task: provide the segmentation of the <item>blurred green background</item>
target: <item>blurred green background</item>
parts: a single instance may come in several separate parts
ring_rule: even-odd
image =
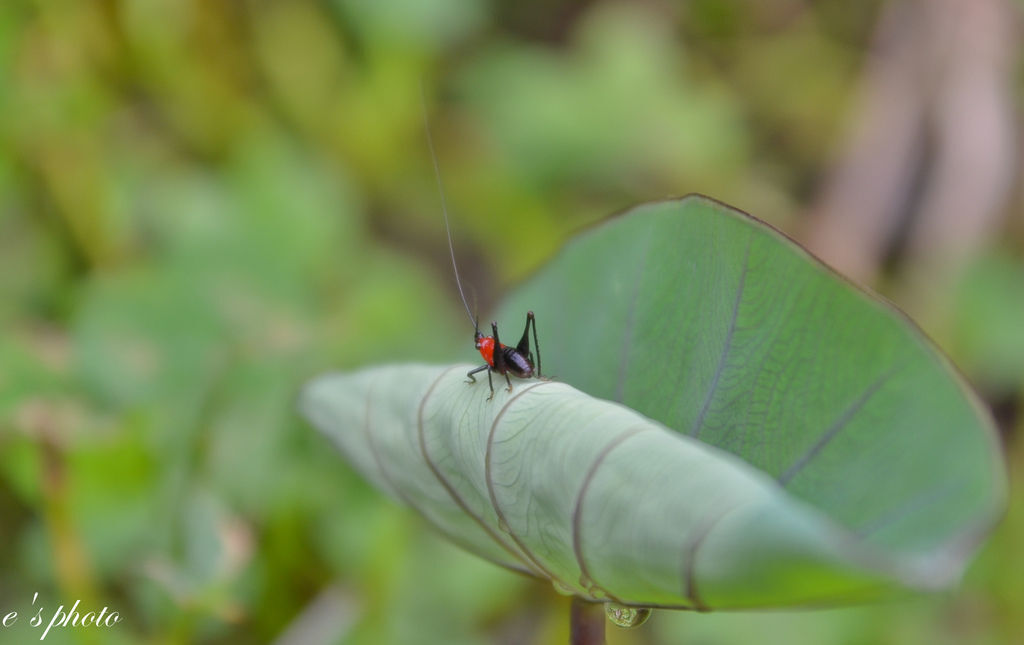
[[[296,389],[316,372],[389,360],[472,361],[471,331],[457,300],[423,126],[421,84],[443,173],[460,267],[474,304],[485,313],[507,288],[551,256],[574,231],[637,203],[699,191],[749,211],[801,240],[822,258],[905,307],[951,356],[992,408],[1003,432],[1013,481],[1024,475],[1024,195],[1017,189],[1021,146],[1019,8],[998,0],[713,0],[631,2],[446,0],[140,1],[4,0],[0,13],[0,613],[19,611],[19,622],[0,631],[0,642],[27,642],[41,633],[27,622],[42,604],[46,620],[60,603],[118,610],[123,620],[113,628],[53,628],[46,643],[565,643],[568,601],[549,588],[463,554],[368,486],[294,412]],[[1015,495],[1005,519],[955,592],[884,605],[827,611],[710,615],[661,612],[639,630],[609,629],[609,643],[1024,643],[1024,503]]]

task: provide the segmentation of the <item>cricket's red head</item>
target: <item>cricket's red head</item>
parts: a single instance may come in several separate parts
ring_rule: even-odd
[[[492,367],[494,366],[494,356],[495,342],[493,337],[488,336],[484,336],[481,332],[477,331],[475,335],[475,346],[488,365]]]

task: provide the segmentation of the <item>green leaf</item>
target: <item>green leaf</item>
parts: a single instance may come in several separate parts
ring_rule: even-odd
[[[839,583],[877,585],[870,574],[846,573],[835,528],[819,514],[789,496],[771,480],[729,454],[677,434],[621,405],[595,399],[559,381],[520,382],[512,394],[501,388],[491,402],[486,384],[467,385],[464,375],[470,364],[446,368],[402,364],[319,378],[306,389],[302,406],[308,417],[328,434],[368,479],[412,507],[454,541],[502,565],[552,580],[563,590],[587,597],[648,605],[690,606],[700,602],[697,596],[717,599],[755,570],[773,569],[783,562],[794,571],[815,574],[812,585],[807,577],[756,575],[756,587],[746,586],[741,596],[750,604],[783,596],[792,601],[810,598],[821,588]],[[720,558],[707,539],[723,545],[750,540],[752,525],[759,527],[759,546],[744,557]]]
[[[902,588],[936,589],[958,579],[967,558],[1001,511],[1006,485],[993,428],[973,396],[922,333],[890,305],[854,287],[764,224],[702,197],[638,207],[580,236],[504,305],[499,320],[505,329],[531,308],[537,315],[544,369],[555,381],[518,382],[512,394],[464,383],[465,367],[393,366],[323,377],[305,389],[301,409],[371,481],[414,508],[453,540],[499,564],[550,579],[567,593],[631,605],[721,609],[866,600]]]

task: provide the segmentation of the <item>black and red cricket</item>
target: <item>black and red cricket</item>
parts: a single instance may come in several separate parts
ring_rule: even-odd
[[[540,349],[537,339],[535,317],[533,311],[527,311],[526,324],[521,338],[515,347],[510,347],[500,343],[496,321],[491,322],[492,336],[483,336],[474,318],[475,334],[475,346],[485,360],[486,364],[467,372],[470,382],[475,382],[474,374],[487,369],[492,399],[494,391],[491,373],[496,372],[505,376],[509,392],[513,389],[508,374],[511,373],[520,378],[541,377]],[[536,364],[530,348],[529,332],[533,330],[533,345],[536,350]]]
[[[495,395],[491,373],[505,375],[508,391],[512,392],[512,385],[508,374],[524,379],[534,377],[541,378],[541,360],[534,312],[529,310],[526,315],[526,322],[522,336],[514,348],[500,343],[497,322],[491,321],[492,336],[486,336],[480,331],[478,318],[472,314],[464,293],[456,262],[441,175],[428,123],[426,123],[426,108],[424,99],[424,119],[428,145],[441,198],[442,209],[452,265],[460,297],[469,318],[474,327],[474,337],[475,347],[484,359],[485,364],[468,372],[469,383],[476,383],[475,374],[486,369],[491,392],[488,401]],[[536,352],[536,361],[530,343],[530,333],[532,329],[533,347]]]

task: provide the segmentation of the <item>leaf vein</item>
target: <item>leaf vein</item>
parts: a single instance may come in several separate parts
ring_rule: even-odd
[[[600,452],[588,470],[575,500],[572,517],[572,542],[574,554],[580,570],[582,578],[588,582],[590,586],[599,589],[609,598],[617,602],[622,602],[596,582],[589,570],[582,549],[581,523],[582,519],[583,502],[592,480],[598,469],[610,453],[628,439],[651,427],[645,426],[630,428],[613,438]]]
[[[682,594],[691,601],[693,610],[703,612],[710,611],[712,608],[703,602],[697,589],[696,572],[696,562],[698,550],[716,525],[727,515],[733,512],[743,504],[734,504],[725,506],[709,518],[689,535],[683,547],[684,557],[684,562],[682,574],[683,584]]]
[[[810,462],[826,447],[881,388],[902,366],[897,366],[879,375],[843,412],[822,434],[814,444],[784,472],[778,477],[778,481],[781,485],[785,486]]]
[[[444,370],[424,394],[417,411],[417,432],[421,452],[428,467],[445,490],[460,509],[480,526],[490,537],[513,557],[521,561],[522,557],[499,534],[471,509],[459,493],[443,474],[433,460],[427,448],[423,418],[424,410],[427,402],[445,375],[457,366]],[[538,571],[532,571],[533,575],[539,575]]]
[[[485,481],[492,507],[495,512],[499,525],[519,548],[523,556],[529,560],[548,579],[559,583],[568,588],[572,587],[560,579],[551,571],[541,563],[539,559],[511,528],[498,501],[494,486],[492,468],[492,458],[495,432],[502,418],[513,402],[533,389],[552,383],[551,381],[542,381],[523,388],[507,400],[500,411],[496,415],[489,431],[485,453]]]
[[[712,401],[716,395],[719,385],[731,348],[736,328],[739,310],[745,287],[749,264],[749,259],[752,242],[752,235],[747,241],[739,283],[733,305],[730,323],[720,358],[708,392],[700,412],[689,434],[695,438],[699,437]]]
[[[454,534],[432,519],[428,513],[397,485],[387,469],[374,439],[371,429],[371,415],[373,396],[373,385],[367,391],[367,403],[363,430],[368,447],[382,477],[396,497],[404,503],[425,521],[457,545],[469,552],[479,554],[484,557],[480,550],[461,537]],[[495,563],[515,572],[537,577],[537,573],[526,567],[518,566],[519,559],[516,554],[511,553],[514,559],[512,562],[497,562]]]
[[[619,403],[623,401],[626,378],[630,363],[630,353],[632,346],[635,321],[636,306],[652,243],[653,234],[648,234],[647,240],[639,267],[635,278],[633,282],[634,286],[633,293],[629,303],[625,325],[623,331],[623,342],[620,352],[619,368],[614,400]]]

